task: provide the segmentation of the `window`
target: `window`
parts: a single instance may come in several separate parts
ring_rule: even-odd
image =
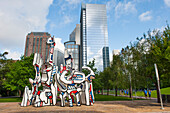
[[[33,42],[33,49],[32,53],[34,53],[35,49],[35,41],[36,37],[34,37]]]
[[[29,41],[29,37],[27,37],[26,50],[25,56],[26,55],[27,57],[28,49]]]
[[[39,43],[39,37],[37,37],[37,41],[36,48],[36,53],[38,53],[38,49]]]
[[[42,49],[41,51],[42,47],[42,36],[40,39],[40,46],[39,51],[40,55],[41,53]]]

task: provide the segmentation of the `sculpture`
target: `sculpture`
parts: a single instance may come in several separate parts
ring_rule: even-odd
[[[91,68],[86,66],[82,67],[82,69],[86,69],[90,72],[86,77],[84,73],[74,69],[73,59],[71,53],[68,53],[67,49],[65,49],[64,58],[65,63],[64,67],[63,65],[60,66],[60,70],[57,69],[59,68],[55,66],[53,62],[53,58],[56,58],[53,55],[55,44],[54,37],[50,37],[47,41],[47,44],[50,44],[50,50],[49,57],[46,64],[45,65],[45,69],[43,69],[42,74],[40,74],[40,70],[42,65],[42,60],[39,54],[35,52],[33,64],[36,71],[36,75],[34,80],[30,78],[29,81],[30,82],[32,86],[32,90],[31,90],[26,86],[25,88],[21,105],[22,106],[34,105],[36,107],[50,105],[56,105],[57,101],[57,95],[58,93],[61,100],[60,106],[65,107],[66,97],[68,97],[69,101],[69,106],[73,108],[73,102],[75,102],[74,97],[76,98],[76,105],[79,106],[82,104],[91,105],[93,105],[94,101],[94,97],[93,90],[92,81],[95,77],[95,75]],[[42,91],[40,90],[39,92],[38,88],[42,85],[43,86],[43,90]]]

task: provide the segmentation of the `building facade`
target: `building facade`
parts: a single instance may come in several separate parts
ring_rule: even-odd
[[[103,67],[103,63],[102,52],[103,47],[108,47],[108,35],[107,22],[107,18],[106,5],[100,4],[82,4],[81,10],[80,23],[80,44],[80,65],[85,66],[83,65],[87,65],[88,62],[93,60],[94,57],[95,59],[95,63],[96,67]],[[97,70],[101,70],[103,69],[99,69]]]
[[[50,46],[46,44],[48,38],[52,36],[48,33],[46,32],[30,32],[32,33],[28,33],[28,35],[26,37],[25,49],[24,56],[29,56],[34,53],[38,53],[41,54],[43,61],[44,62],[46,62],[48,57]]]
[[[69,37],[69,41],[75,41],[77,45],[80,45],[80,24],[76,24],[76,27],[70,35]]]
[[[110,66],[109,52],[109,47],[103,47],[102,51],[103,59],[103,69],[105,69],[105,68]]]
[[[80,70],[79,59],[79,45],[77,45],[75,41],[68,41],[64,43],[65,49],[67,49],[69,54],[72,56],[73,60],[73,65],[74,63],[73,68],[76,70]]]
[[[64,54],[60,49],[56,48],[54,48],[54,52],[53,55],[54,57],[53,62],[57,67],[58,65],[58,70],[60,70],[60,65],[63,64],[64,64]]]
[[[115,55],[119,55],[120,54],[120,50],[115,50],[115,48],[112,52],[112,56]]]

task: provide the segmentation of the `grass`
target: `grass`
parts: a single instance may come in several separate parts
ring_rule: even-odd
[[[94,98],[95,96],[95,101],[127,101],[125,100],[131,101],[132,99],[128,97],[116,96],[118,97],[110,95],[105,95],[95,94]],[[145,100],[143,99],[134,99],[137,100]]]
[[[170,95],[170,87],[166,87],[168,88],[162,88],[161,90],[161,94]],[[136,93],[136,97],[137,96],[145,97],[144,92],[142,91],[137,91]],[[155,90],[151,92],[151,97],[156,98],[157,98],[157,91]],[[110,90],[109,93],[110,94],[115,94],[115,91],[114,90]],[[106,89],[105,91],[104,89],[104,93],[107,93]],[[120,91],[118,91],[118,95],[120,95]],[[135,92],[133,92],[133,96],[135,96]]]
[[[162,88],[161,90],[161,94],[170,95],[170,87],[166,87],[168,88]],[[156,98],[157,98],[157,91],[155,90],[151,92],[151,97]],[[144,92],[142,91],[138,91],[136,92],[137,96],[143,96],[144,98]]]
[[[95,94],[95,101],[114,101],[129,100],[133,100],[127,97],[122,97],[120,96],[117,97],[109,95],[105,95]],[[23,99],[19,97],[15,97],[13,98],[0,98],[0,102],[21,102],[22,100]],[[162,88],[161,90],[161,94],[170,95],[170,87],[166,87],[168,88]],[[151,92],[151,97],[156,98],[157,98],[157,91],[155,90]],[[144,97],[144,92],[142,91],[137,91],[136,94],[136,96],[140,96]],[[108,93],[112,94],[116,93],[112,90]],[[133,92],[133,96],[135,96],[135,92]],[[118,90],[118,94],[119,96],[119,91]],[[106,93],[106,91],[103,92]]]
[[[13,98],[0,98],[0,102],[21,102],[22,100],[23,99],[19,97],[15,97]]]
[[[109,95],[105,95],[95,94],[95,101],[115,101],[128,100],[132,100],[132,99],[127,97],[123,97],[119,96],[117,97]],[[0,98],[0,102],[21,102],[22,100],[23,99],[19,97],[15,97],[13,98]],[[166,87],[168,88],[162,88],[161,90],[161,94],[170,95],[170,87]],[[136,96],[140,96],[144,97],[144,92],[142,91],[137,91],[136,94]],[[151,96],[151,97],[156,98],[157,96],[157,92],[156,90],[152,91]],[[112,90],[108,93],[112,94],[116,93]],[[135,92],[133,92],[133,96],[135,96]],[[118,90],[118,96],[119,94],[120,93]],[[106,91],[103,92],[106,93]]]
[[[95,94],[95,101],[131,101],[132,99],[128,97],[124,97],[118,96],[117,97],[109,95],[105,95]],[[0,98],[0,102],[21,102],[22,100],[23,99],[19,97],[15,97],[13,98]],[[60,101],[59,99],[58,101]]]

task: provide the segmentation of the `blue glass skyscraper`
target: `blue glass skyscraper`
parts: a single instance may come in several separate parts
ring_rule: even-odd
[[[95,59],[95,63],[98,70],[102,70],[103,64],[103,53],[102,51],[103,47],[108,47],[108,35],[107,22],[107,18],[106,5],[100,4],[82,4],[81,10],[80,25],[80,35],[81,39],[80,44],[81,42],[80,50],[81,54],[80,61],[80,65],[82,65],[83,66],[88,64],[88,62],[93,60],[94,57]],[[107,54],[108,56],[106,57],[109,57],[109,54]],[[105,54],[104,56],[106,56]]]

